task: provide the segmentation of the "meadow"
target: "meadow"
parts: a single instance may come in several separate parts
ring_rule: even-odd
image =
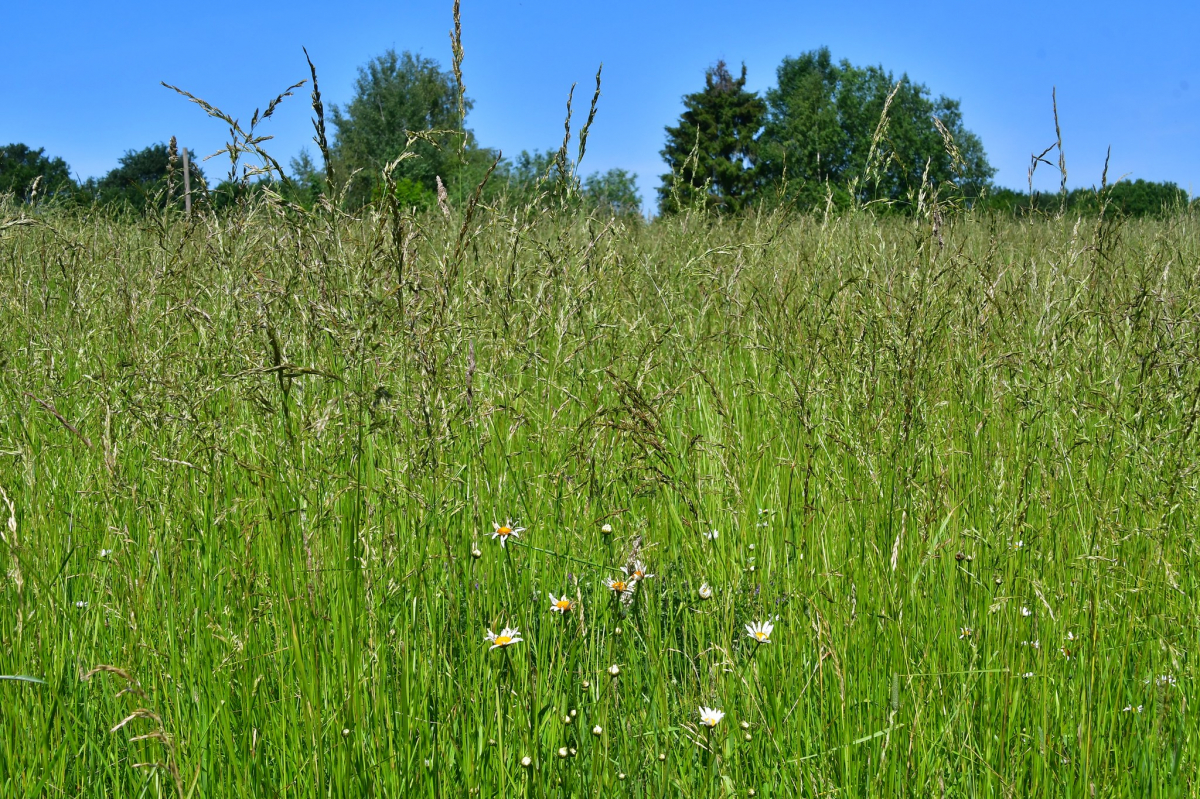
[[[1200,384],[1200,221],[1187,212],[1152,221],[1056,216],[1024,221],[986,215],[678,216],[653,222],[477,203],[430,212],[303,210],[267,193],[237,211],[137,218],[1,206],[0,246],[0,796],[160,797],[1196,796],[1200,739],[1195,718]],[[702,724],[701,707],[724,712],[712,727]],[[746,625],[773,624],[762,644]],[[521,641],[492,647],[509,627]]]

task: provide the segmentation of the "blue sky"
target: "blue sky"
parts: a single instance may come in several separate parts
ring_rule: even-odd
[[[637,172],[644,199],[652,203],[662,170],[663,127],[677,121],[682,95],[702,88],[704,69],[720,58],[748,66],[749,88],[762,91],[772,84],[781,59],[827,44],[836,59],[883,66],[962,102],[965,125],[981,136],[1000,185],[1024,188],[1030,156],[1055,141],[1050,92],[1056,86],[1070,187],[1098,184],[1107,147],[1113,146],[1109,176],[1171,181],[1200,194],[1200,2],[1151,2],[834,2],[609,0],[605,3],[463,0],[465,81],[476,106],[467,121],[481,142],[514,157],[521,149],[554,148],[561,141],[566,92],[578,81],[576,107],[587,104],[596,67],[604,62],[603,94],[582,172],[621,167]],[[6,42],[0,54],[0,143],[23,142],[64,158],[79,177],[101,176],[125,153],[174,136],[202,156],[223,146],[222,124],[159,85],[160,79],[184,87],[244,121],[286,86],[308,76],[302,44],[315,60],[326,105],[349,101],[357,67],[389,48],[419,52],[450,66],[451,2],[257,2],[248,5],[56,2],[11,4],[5,12]],[[312,143],[308,86],[282,105],[262,131],[276,136],[266,147],[283,163]],[[1059,176],[1040,169],[1035,187],[1056,189]],[[209,178],[221,177],[226,167],[215,160],[204,165]]]

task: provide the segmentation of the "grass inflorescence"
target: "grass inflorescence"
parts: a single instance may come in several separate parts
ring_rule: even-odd
[[[770,214],[731,221],[686,214],[653,223],[470,204],[422,214],[299,209],[268,193],[232,214],[156,215],[137,221],[64,213],[32,217],[5,205],[0,238],[0,794],[7,796],[619,796],[966,795],[1185,796],[1197,791],[1195,710],[1197,430],[1200,407],[1200,236],[1192,215],[1142,223],[1016,222],[966,214],[929,224],[856,212],[826,220]]]

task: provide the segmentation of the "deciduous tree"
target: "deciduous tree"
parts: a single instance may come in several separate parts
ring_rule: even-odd
[[[69,168],[64,159],[47,157],[43,148],[33,149],[22,143],[12,143],[0,148],[0,194],[13,194],[18,200],[26,201],[30,199],[35,181],[40,177],[37,192],[43,197],[75,188]]]

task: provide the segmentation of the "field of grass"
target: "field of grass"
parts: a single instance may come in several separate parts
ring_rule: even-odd
[[[1200,739],[1195,719],[1200,382],[1200,220],[1187,215],[1151,222],[961,218],[933,231],[928,222],[850,214],[830,220],[768,216],[733,222],[695,216],[648,223],[482,208],[419,217],[302,212],[267,200],[240,214],[124,220],[1,208],[0,248],[0,797],[531,796],[1196,796]],[[638,559],[653,573],[620,598],[604,582]],[[485,636],[518,627],[521,642],[492,650]],[[769,644],[750,639],[746,624],[773,622]],[[501,547],[493,522],[526,529]],[[725,712],[712,729],[700,725],[700,706]],[[552,612],[549,593],[573,600],[570,613]]]

